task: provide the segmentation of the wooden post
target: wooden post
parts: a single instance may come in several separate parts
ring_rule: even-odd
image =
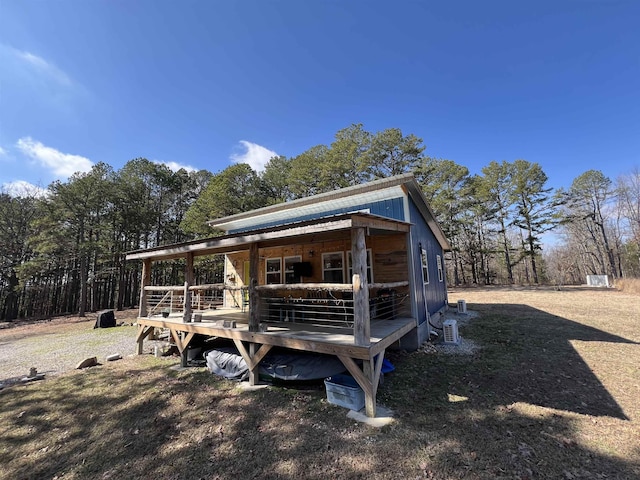
[[[188,366],[188,346],[183,344],[183,348],[180,352],[181,358],[181,367],[185,368],[186,367]],[[177,334],[180,335],[182,334]]]
[[[248,326],[250,332],[255,332],[259,331],[259,323],[260,319],[259,304],[258,291],[256,287],[258,286],[259,266],[259,250],[257,242],[250,245],[250,260],[249,299],[249,322]]]
[[[364,360],[362,370],[351,357],[341,355],[337,355],[347,369],[351,374],[362,389],[365,395],[365,411],[367,416],[372,418],[376,416],[376,399],[380,376],[385,350],[383,349],[377,357]]]
[[[249,345],[249,355],[252,360],[252,364],[249,367],[249,385],[255,385],[259,379],[259,368],[258,364],[253,364],[253,358],[255,357],[256,349],[256,344],[252,342]]]
[[[187,254],[186,261],[184,296],[183,319],[184,322],[190,322],[192,313],[191,296],[191,290],[188,288],[193,285],[194,279],[194,254],[191,252]]]
[[[151,259],[146,257],[143,261],[141,286],[139,306],[139,317],[147,317],[147,292],[145,291],[145,287],[151,285]]]
[[[377,385],[373,382],[375,374],[375,367],[372,360],[363,360],[363,372],[365,376],[369,381],[371,385],[371,389],[369,391],[365,390],[365,412],[368,417],[375,418],[376,414],[376,407]]]
[[[354,228],[351,233],[351,246],[353,277],[352,281],[353,287],[354,311],[354,340],[356,345],[363,346],[368,346],[370,343],[370,320],[369,293],[367,275],[367,256],[365,236],[365,228]]]
[[[249,269],[250,273],[249,286],[249,321],[248,328],[250,332],[255,332],[259,331],[259,325],[260,317],[259,306],[258,289],[257,291],[259,272],[259,250],[257,242],[250,245],[250,265]],[[257,365],[250,365],[249,378],[250,385],[255,385],[258,379],[258,369]],[[255,344],[250,342],[249,349],[250,347],[249,356],[253,359],[255,352]]]
[[[184,284],[183,301],[183,322],[188,323],[191,319],[191,293],[189,289],[189,284],[186,280]]]

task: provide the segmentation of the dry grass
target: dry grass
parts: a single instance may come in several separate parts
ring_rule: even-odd
[[[299,479],[351,478],[373,479],[428,478],[435,479],[640,478],[640,303],[636,297],[613,290],[474,289],[451,292],[451,302],[463,297],[481,316],[460,329],[462,334],[483,346],[474,356],[448,356],[416,352],[390,355],[398,370],[385,378],[378,400],[395,411],[396,423],[378,430],[348,420],[343,409],[327,404],[322,387],[300,389],[272,387],[248,393],[199,369],[172,370],[177,360],[158,359],[147,355],[0,391],[0,478],[124,479],[128,478],[189,479]]]
[[[628,278],[626,279],[616,279],[614,285],[616,289],[622,292],[631,294],[640,295],[640,279],[634,278]]]

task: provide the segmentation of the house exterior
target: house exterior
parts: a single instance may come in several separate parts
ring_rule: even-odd
[[[142,260],[143,265],[137,343],[140,354],[144,339],[158,328],[168,329],[186,364],[187,348],[196,334],[232,339],[249,366],[251,384],[256,382],[259,363],[273,346],[333,355],[339,358],[364,391],[366,415],[375,416],[375,402],[382,361],[386,348],[416,349],[429,337],[431,319],[443,315],[447,305],[444,254],[450,247],[413,176],[401,175],[209,221],[210,225],[225,232],[222,236],[131,252],[126,256],[130,260]],[[224,256],[224,283],[198,286],[194,281],[194,257],[211,255]],[[176,286],[150,285],[153,262],[185,258],[185,284]]]
[[[410,230],[408,236],[390,237],[371,237],[367,248],[368,282],[381,283],[405,279],[409,281],[408,296],[404,312],[417,320],[416,329],[402,339],[399,346],[408,349],[416,349],[428,338],[430,331],[429,318],[442,315],[447,305],[446,271],[444,267],[444,254],[450,247],[412,174],[406,174],[296,200],[209,221],[209,225],[231,235],[283,225],[310,222],[356,212],[408,223]],[[261,284],[285,284],[300,281],[293,270],[296,263],[304,263],[311,275],[303,277],[303,282],[318,283],[328,282],[351,283],[350,239],[344,238],[317,243],[286,245],[266,250],[260,263],[259,280]],[[248,286],[248,252],[226,254],[225,279],[232,279],[238,286]],[[226,302],[230,304],[234,301],[227,297]]]

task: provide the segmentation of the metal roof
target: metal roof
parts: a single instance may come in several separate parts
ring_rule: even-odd
[[[208,225],[226,231],[245,231],[260,225],[279,223],[289,223],[293,218],[313,214],[319,218],[328,212],[382,200],[402,197],[409,194],[436,237],[443,249],[450,250],[450,246],[445,236],[428,204],[420,187],[411,173],[389,177],[358,185],[274,205],[208,221]]]
[[[410,224],[404,222],[364,213],[354,213],[336,215],[310,220],[285,224],[273,227],[174,244],[127,252],[126,260],[144,259],[165,260],[183,257],[187,254],[192,253],[197,256],[213,254],[228,253],[247,249],[251,243],[258,243],[260,247],[276,246],[288,243],[297,242],[301,239],[314,242],[331,239],[338,232],[343,231],[348,233],[350,229],[360,227],[368,228],[371,232],[379,234],[401,232],[409,232]]]
[[[279,220],[284,221],[294,215],[299,216],[309,213],[316,213],[320,214],[329,210],[342,207],[403,196],[402,185],[407,181],[413,179],[413,175],[407,174],[374,181],[367,183],[277,204],[229,216],[211,220],[206,223],[212,227],[227,231],[247,228],[253,225],[268,223]]]

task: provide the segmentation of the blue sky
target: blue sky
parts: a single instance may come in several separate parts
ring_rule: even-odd
[[[423,138],[428,156],[454,160],[476,173],[491,161],[523,159],[541,164],[554,187],[569,186],[573,178],[589,169],[600,169],[612,179],[640,165],[640,1],[595,0],[410,2],[406,1],[168,1],[0,0],[0,184],[6,190],[20,181],[43,186],[102,160],[117,169],[135,157],[216,172],[240,160],[258,168],[274,153],[291,157],[317,144],[329,144],[337,130],[359,122],[370,132],[396,127]]]

